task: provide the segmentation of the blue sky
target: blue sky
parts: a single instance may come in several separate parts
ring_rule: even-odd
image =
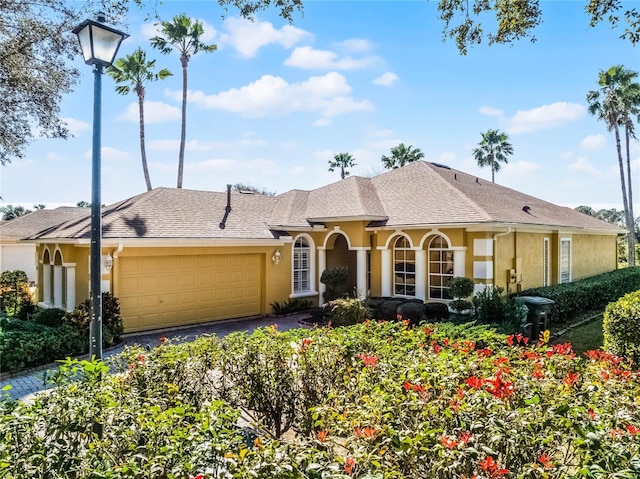
[[[216,52],[194,56],[189,63],[189,91],[184,188],[222,191],[226,185],[241,182],[281,193],[291,189],[312,189],[339,180],[339,172],[327,172],[328,161],[338,152],[350,152],[357,160],[351,174],[367,176],[382,172],[380,157],[401,142],[420,148],[428,161],[438,162],[490,180],[491,170],[477,168],[471,152],[487,129],[496,128],[508,133],[515,150],[510,162],[496,177],[496,182],[560,205],[622,208],[619,176],[613,135],[587,111],[586,92],[597,87],[598,70],[618,64],[640,71],[639,51],[604,24],[590,29],[581,1],[541,1],[544,22],[536,29],[537,42],[521,41],[512,46],[474,46],[466,56],[460,56],[453,41],[443,42],[435,1],[310,1],[290,26],[273,11],[261,13],[253,23],[239,19],[232,9],[224,20],[216,1],[166,1],[157,8],[163,20],[181,12],[205,22],[205,41],[219,45]],[[51,207],[90,199],[93,78],[89,66],[80,65],[83,75],[75,91],[64,98],[62,114],[76,135],[68,140],[35,140],[25,157],[0,169],[3,203],[30,205],[39,202]],[[123,43],[119,57],[141,45],[161,68],[169,68],[174,76],[146,87],[147,151],[153,187],[175,187],[180,130],[181,69],[178,54],[164,56],[150,47],[148,39],[155,34],[153,21],[144,22],[146,12],[133,10],[125,28],[132,36]],[[111,77],[103,77],[102,198],[106,204],[145,192],[139,149],[137,97],[116,95]],[[635,199],[640,198],[640,147],[633,145]]]

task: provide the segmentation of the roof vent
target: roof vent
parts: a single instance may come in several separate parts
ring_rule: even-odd
[[[476,177],[475,182],[476,180],[476,183],[480,184],[479,180],[480,179]]]
[[[526,206],[523,206],[522,211],[526,212],[524,213],[529,213],[531,209],[528,205],[524,205]]]
[[[228,184],[227,187],[227,205],[225,209],[225,213],[223,218],[220,224],[219,225],[220,229],[225,229],[227,219],[228,219],[229,214],[231,211],[231,191],[232,185]]]

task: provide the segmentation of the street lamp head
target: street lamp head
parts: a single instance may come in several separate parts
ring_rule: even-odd
[[[130,35],[96,21],[88,19],[73,29],[73,33],[77,35],[79,40],[85,62],[90,65],[98,65],[106,67],[110,66],[113,62],[122,41]],[[104,17],[99,15],[98,20],[104,21]]]

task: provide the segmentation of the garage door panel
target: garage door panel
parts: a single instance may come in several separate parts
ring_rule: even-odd
[[[242,255],[203,255],[156,257],[121,257],[119,267],[121,308],[126,331],[157,328],[212,320],[263,314],[263,260],[260,254]]]

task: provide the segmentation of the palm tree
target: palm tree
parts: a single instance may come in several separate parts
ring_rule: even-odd
[[[625,220],[627,230],[628,254],[628,266],[635,266],[635,240],[630,151],[629,143],[631,138],[635,138],[634,117],[636,121],[640,112],[640,84],[634,81],[638,73],[624,68],[621,64],[604,71],[599,72],[599,90],[588,91],[587,98],[589,105],[588,112],[604,122],[608,131],[613,131],[615,137],[619,168]],[[620,129],[624,127],[626,151],[626,173],[621,144]]]
[[[385,155],[382,156],[381,160],[385,169],[394,169],[405,166],[405,165],[419,160],[424,157],[424,153],[419,148],[415,148],[411,145],[405,147],[404,143],[400,143],[399,145],[391,149],[391,154],[390,158]]]
[[[345,169],[356,166],[355,160],[350,153],[340,153],[335,155],[333,160],[329,160],[329,167],[328,171],[333,172],[336,168],[340,168],[341,174],[341,179],[343,179],[351,173]]]
[[[492,175],[492,182],[495,182],[495,173],[501,169],[500,162],[508,164],[508,156],[513,155],[513,147],[508,141],[508,135],[497,130],[488,129],[486,133],[481,133],[482,139],[478,147],[474,149],[473,153],[479,167],[491,167]]]
[[[139,112],[140,144],[142,164],[147,189],[149,192],[152,188],[147,162],[145,144],[144,107],[144,100],[146,91],[145,86],[148,82],[161,80],[173,74],[169,70],[163,69],[156,73],[153,72],[156,60],[147,61],[145,52],[140,47],[131,54],[118,60],[115,65],[108,68],[107,73],[117,82],[116,92],[122,95],[126,95],[134,91],[138,97]]]
[[[5,221],[11,220],[16,218],[28,214],[32,210],[26,209],[22,206],[13,206],[11,203],[3,207],[0,207],[0,213],[2,213],[2,219]]]
[[[187,70],[189,61],[192,56],[202,51],[207,52],[212,52],[218,49],[216,45],[206,45],[200,39],[204,32],[203,23],[192,19],[183,14],[174,17],[172,22],[161,21],[161,31],[163,36],[158,36],[154,37],[150,40],[153,47],[158,49],[164,54],[168,54],[174,49],[180,54],[180,58],[183,74],[182,114],[181,137],[179,156],[177,187],[182,189],[184,161],[184,154],[186,138],[186,114],[187,92]]]

